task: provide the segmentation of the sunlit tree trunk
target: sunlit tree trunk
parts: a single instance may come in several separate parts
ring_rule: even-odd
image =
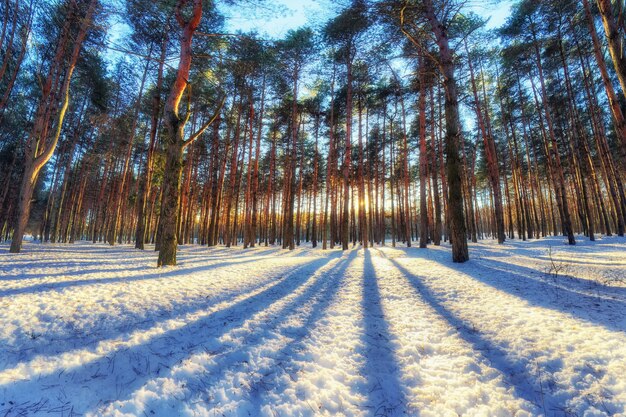
[[[564,234],[568,237],[568,244],[572,245],[576,244],[573,232],[571,222],[569,206],[566,193],[566,185],[559,151],[551,114],[548,106],[544,75],[538,43],[533,32],[535,55],[541,90],[541,100],[544,114],[548,129],[550,147],[552,152],[551,156],[554,160],[555,172],[559,194],[556,201],[560,200],[560,204],[556,204],[560,207],[562,218],[562,226]]]
[[[98,5],[98,0],[91,0],[84,16],[75,18],[67,16],[59,43],[43,88],[42,95],[34,118],[32,130],[27,141],[24,162],[24,170],[18,198],[17,212],[10,252],[15,253],[20,252],[23,237],[30,214],[31,200],[36,182],[41,170],[53,155],[60,136],[66,112],[69,104],[71,79],[78,60],[83,42],[91,25],[92,19]],[[61,105],[56,116],[55,129],[50,138],[47,137],[48,125],[46,121],[56,95],[53,89],[53,79],[59,76],[61,72],[65,73],[62,85],[59,92],[61,100]],[[66,69],[63,65],[66,42],[69,46],[71,34],[70,25],[76,19],[80,19],[80,26],[73,42],[73,48]]]
[[[426,195],[427,174],[428,155],[426,141],[426,95],[425,76],[424,71],[426,70],[421,63],[422,59],[421,57],[419,68],[419,79],[420,83],[418,105],[420,151],[419,163],[420,179],[420,229],[419,248],[426,248],[429,234],[428,225],[428,217]]]
[[[359,152],[358,181],[359,213],[359,221],[360,239],[364,248],[368,248],[368,232],[366,210],[365,180],[364,165],[364,157],[365,159],[364,151],[362,129],[362,114],[363,112],[362,93],[361,91],[358,103],[358,140]]]
[[[259,163],[261,148],[261,139],[263,128],[263,122],[265,103],[265,97],[266,79],[264,74],[263,79],[261,99],[258,125],[257,130],[255,149],[255,157],[253,169],[253,176],[252,180],[253,184],[252,193],[252,207],[251,230],[250,232],[251,236],[250,246],[255,247],[258,231],[257,221],[258,217],[259,181]]]
[[[165,61],[167,49],[167,36],[165,34],[161,43],[161,48],[157,76],[157,80],[152,99],[152,109],[150,125],[149,144],[142,176],[140,180],[137,208],[137,224],[135,236],[135,248],[143,250],[146,234],[146,222],[147,218],[146,214],[147,206],[147,202],[150,196],[154,169],[154,155],[156,147],[157,135],[161,105],[161,91],[163,80],[163,69]]]
[[[148,57],[140,84],[138,95],[134,105],[134,110],[131,128],[124,160],[124,164],[121,175],[122,179],[113,197],[113,221],[110,226],[108,233],[108,242],[111,246],[115,244],[116,239],[120,225],[122,200],[125,195],[125,191],[126,181],[128,173],[137,126],[137,122],[139,114],[141,100],[149,67],[149,62],[152,52],[152,46],[149,52]]]
[[[313,206],[311,232],[311,243],[313,248],[317,247],[317,236],[318,232],[317,227],[317,209],[319,165],[319,151],[318,146],[319,138],[320,118],[321,110],[318,106],[315,119],[315,140],[314,157],[313,187],[312,202]]]
[[[347,250],[349,247],[349,210],[350,188],[351,155],[352,151],[351,139],[352,121],[352,113],[353,109],[352,102],[352,46],[351,42],[347,47],[346,58],[347,77],[346,110],[346,129],[344,158],[342,172],[343,170],[343,213],[341,225],[341,232],[342,250]]]
[[[477,122],[480,129],[483,140],[487,162],[488,177],[492,188],[495,211],[496,232],[498,243],[502,244],[505,240],[504,219],[504,214],[502,204],[499,169],[495,144],[494,140],[488,127],[488,114],[489,110],[487,106],[483,109],[476,84],[472,59],[469,55],[469,50],[465,40],[465,49],[468,55],[468,62],[472,91],[474,99]]]
[[[435,102],[433,94],[434,87],[430,89],[430,133],[431,139],[430,160],[432,176],[432,184],[434,204],[434,220],[433,241],[434,245],[439,246],[442,238],[442,207],[439,189],[438,152],[435,117],[436,117],[435,108]]]
[[[622,155],[626,155],[626,122],[616,93],[609,75],[602,51],[601,44],[596,31],[593,17],[588,0],[583,0],[583,4],[585,12],[587,24],[592,41],[593,48],[596,61],[603,83],[607,96],[613,119],[615,125],[615,129],[619,137],[622,149]],[[623,79],[619,78],[622,83],[622,88],[624,88]],[[606,3],[602,0],[599,0],[598,3]],[[625,59],[620,56],[619,62]],[[613,57],[613,52],[611,49],[611,54]]]
[[[597,0],[598,7],[602,20],[607,40],[609,50],[622,90],[622,94],[626,94],[626,57],[623,51],[623,38],[620,34],[619,28],[614,14],[612,2],[609,0]],[[586,7],[588,10],[588,3]]]
[[[191,16],[187,21],[183,16],[183,8],[189,0],[178,0],[176,7],[176,19],[182,30],[180,42],[180,54],[177,72],[165,105],[164,114],[164,123],[166,128],[165,143],[165,166],[163,180],[163,194],[160,221],[160,238],[159,253],[157,266],[176,265],[177,237],[177,228],[179,216],[179,207],[183,152],[186,147],[200,136],[217,117],[221,109],[221,105],[213,117],[185,141],[184,136],[184,128],[191,113],[188,105],[186,117],[181,117],[179,110],[180,101],[187,87],[192,60],[192,39],[202,17],[202,0],[193,0]]]
[[[331,226],[328,224],[329,216],[329,200],[333,195],[335,156],[334,123],[334,96],[336,69],[336,65],[333,65],[333,73],[331,81],[330,94],[330,106],[329,111],[330,115],[329,120],[329,138],[328,155],[326,175],[325,198],[325,203],[322,230],[322,249],[327,249],[327,234]],[[330,234],[330,245],[331,249],[334,247],[333,234],[331,229]],[[334,212],[334,207],[330,207],[331,213]],[[332,226],[332,215],[330,221]]]

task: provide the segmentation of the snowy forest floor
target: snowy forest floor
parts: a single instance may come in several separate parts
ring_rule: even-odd
[[[0,244],[0,416],[290,416],[313,415],[344,416],[587,416],[626,415],[626,239],[613,237],[591,242],[582,239],[574,248],[565,245],[562,238],[470,244],[471,260],[464,264],[452,264],[449,247],[410,248],[389,246],[345,251],[299,248],[291,252],[275,248],[234,249],[181,246],[178,267],[157,269],[155,252],[87,243],[64,245],[26,243],[22,255],[9,255],[7,244]]]

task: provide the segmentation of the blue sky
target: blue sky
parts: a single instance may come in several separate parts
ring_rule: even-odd
[[[348,1],[312,0],[274,0],[259,6],[254,6],[242,7],[242,6],[222,8],[227,16],[227,26],[229,30],[234,31],[239,30],[243,31],[256,30],[262,35],[277,38],[283,37],[288,30],[297,28],[307,24],[313,27],[321,25],[349,3]],[[502,25],[509,14],[512,1],[499,1],[495,6],[493,1],[482,1],[468,2],[468,9],[486,18],[490,18],[487,27],[494,28]]]
[[[252,0],[247,3],[240,3],[235,7],[219,6],[226,17],[226,29],[230,32],[241,31],[245,32],[255,30],[262,36],[278,39],[284,36],[289,30],[308,25],[315,28],[322,25],[349,4],[349,0],[268,0],[257,4]],[[486,0],[484,1],[468,1],[468,9],[484,17],[490,19],[487,25],[488,28],[495,28],[501,26],[509,14],[513,0]],[[112,19],[113,30],[109,31],[109,41],[116,46],[122,45],[124,38],[128,35],[130,28],[118,19]],[[108,55],[111,61],[123,54],[113,51],[109,51]]]
[[[283,37],[289,30],[307,25],[314,28],[320,27],[344,8],[349,5],[350,0],[268,0],[260,2],[251,1],[241,2],[234,6],[224,6],[222,2],[218,7],[225,16],[226,32],[233,32],[240,31],[245,32],[256,30],[262,37],[278,39]],[[468,0],[466,8],[489,20],[486,28],[495,28],[501,26],[509,15],[514,0]],[[124,39],[130,34],[130,28],[118,18],[111,21],[113,27],[108,36],[112,46],[124,48]],[[107,58],[111,67],[118,58],[125,54],[110,49],[107,54]]]

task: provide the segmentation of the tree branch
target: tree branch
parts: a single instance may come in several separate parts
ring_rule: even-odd
[[[183,149],[190,145],[193,142],[216,120],[219,115],[224,104],[226,99],[225,94],[222,98],[220,103],[217,109],[211,118],[193,134],[190,137],[190,138],[183,143]]]

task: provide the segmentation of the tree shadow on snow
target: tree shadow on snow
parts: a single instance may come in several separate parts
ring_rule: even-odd
[[[129,395],[152,378],[158,377],[196,351],[210,351],[219,345],[218,337],[239,326],[247,319],[266,308],[274,302],[288,295],[306,283],[314,273],[333,258],[332,257],[313,260],[294,270],[269,287],[258,293],[182,326],[162,333],[131,347],[116,348],[106,354],[71,369],[64,369],[28,380],[19,381],[0,387],[7,404],[13,397],[29,393],[38,393],[42,396],[47,396],[44,407],[40,411],[53,410],[61,403],[71,403],[75,399],[80,399],[81,404],[105,404]],[[14,402],[9,411],[5,409],[0,411],[9,415],[28,414],[29,410],[41,398],[34,398],[29,402]],[[103,397],[107,389],[115,391],[115,396],[111,398]],[[75,412],[84,412],[88,410],[75,410]],[[151,323],[156,327],[161,323]],[[202,305],[198,310],[207,307]]]
[[[456,264],[451,261],[449,251],[435,246],[426,251],[407,248],[396,248],[408,259],[422,259],[438,263],[461,273],[477,281],[526,301],[532,305],[565,313],[587,322],[600,325],[611,330],[626,331],[626,320],[623,313],[626,309],[626,288],[608,285],[595,281],[574,277],[566,273],[552,274],[547,270],[516,265],[491,258],[472,259],[465,264]]]
[[[261,416],[265,398],[268,393],[279,394],[286,389],[284,375],[288,376],[290,381],[297,381],[301,366],[293,359],[298,358],[306,362],[305,346],[316,324],[324,315],[336,297],[345,279],[345,271],[357,255],[357,251],[352,251],[348,256],[342,259],[329,270],[324,272],[312,285],[277,312],[271,315],[275,318],[246,338],[244,342],[223,354],[219,353],[210,369],[204,369],[203,373],[218,381],[237,372],[246,373],[247,377],[245,386],[228,386],[238,392],[245,401],[239,402],[236,415]],[[291,340],[275,353],[263,353],[263,362],[255,361],[254,351],[268,342],[268,332],[273,340],[284,338]],[[192,391],[199,394],[201,398],[192,401],[198,406],[203,402],[210,410],[211,400],[201,377],[195,377],[185,383]],[[303,323],[296,327],[288,325],[290,319],[299,316]],[[253,363],[260,363],[260,367],[253,367]],[[274,361],[267,361],[269,355]],[[208,397],[202,399],[202,392]],[[304,305],[306,310],[300,312]]]
[[[560,242],[547,242],[544,240],[538,240],[530,243],[508,240],[503,248],[495,248],[491,246],[482,245],[478,247],[470,247],[473,257],[488,258],[500,258],[504,259],[513,256],[523,257],[535,260],[540,260],[548,263],[552,260],[549,253],[550,247],[552,250],[552,258],[556,262],[561,262],[592,267],[609,267],[614,266],[613,262],[592,260],[592,257],[596,254],[602,254],[607,248],[611,250],[617,250],[620,246],[616,245],[596,244],[598,242],[581,241],[577,241],[577,245],[573,246]],[[571,259],[575,256],[583,256],[583,259]],[[567,258],[560,258],[559,255],[565,255],[570,256]]]
[[[17,264],[34,263],[41,263],[46,264],[48,260],[58,260],[58,256],[67,256],[67,259],[72,259],[76,256],[83,257],[103,256],[104,255],[113,256],[118,255],[123,256],[123,259],[130,260],[144,259],[151,251],[147,250],[143,251],[126,244],[112,246],[104,243],[94,243],[82,241],[73,243],[43,243],[28,244],[23,246],[22,251],[18,254],[9,254],[9,245],[0,245],[0,254],[5,252],[11,256],[11,263]],[[36,258],[33,256],[44,254],[52,258]]]
[[[183,267],[187,263],[182,263],[175,269],[161,270],[163,269],[155,269],[159,272],[134,276],[128,276],[105,278],[77,279],[58,282],[48,282],[24,287],[0,290],[0,298],[9,296],[50,291],[59,291],[70,288],[91,285],[109,284],[123,282],[127,283],[155,279],[168,279],[172,277],[188,275],[211,269],[220,268],[248,263],[257,261],[257,259],[250,259],[241,261],[229,261],[206,265],[206,264],[195,267]],[[148,268],[144,265],[139,267],[104,270],[98,269],[76,271],[72,276],[83,275],[102,272],[111,273],[128,271],[144,270]],[[47,274],[33,274],[30,279],[44,278],[52,276]],[[60,274],[63,276],[72,275],[70,273]],[[14,278],[8,278],[18,280],[19,276]]]
[[[130,333],[140,330],[147,330],[160,323],[155,320],[164,320],[180,318],[200,311],[216,303],[227,301],[235,297],[235,295],[230,296],[231,291],[226,291],[227,296],[216,299],[202,294],[191,300],[187,298],[178,303],[172,303],[156,309],[131,313],[125,312],[119,317],[115,317],[119,324],[112,328],[109,323],[103,330],[95,325],[109,319],[109,315],[94,319],[95,329],[75,329],[62,326],[58,328],[59,335],[47,333],[45,337],[29,340],[28,347],[16,346],[13,352],[19,362],[26,362],[39,355],[45,355],[52,347],[54,351],[53,355],[59,355],[81,347],[94,347],[115,332],[113,337]],[[251,291],[257,290],[272,281],[282,282],[313,265],[323,264],[323,260],[317,259],[316,261],[306,262],[295,267],[282,278],[278,279],[271,277],[249,286],[246,290]],[[133,281],[159,278],[167,279],[174,275],[182,276],[193,273],[195,270],[180,268],[181,269],[168,271],[168,275],[156,274],[125,278],[118,278],[122,281]],[[6,364],[15,365],[14,360]],[[71,332],[69,338],[66,332]]]
[[[623,313],[626,309],[626,288],[606,285],[593,281],[578,278],[564,274],[552,275],[547,272],[542,272],[536,269],[511,264],[491,259],[478,261],[479,268],[460,268],[462,272],[477,281],[525,300],[532,305],[570,314],[582,320],[603,326],[608,329],[622,331],[626,331],[626,321]]]
[[[458,335],[486,360],[489,366],[498,370],[502,376],[505,384],[512,387],[516,396],[540,407],[542,406],[541,395],[546,395],[541,385],[541,381],[537,381],[535,377],[528,372],[530,364],[528,359],[518,357],[512,358],[507,355],[506,351],[483,337],[472,324],[464,321],[443,306],[434,293],[419,278],[415,276],[394,259],[388,258],[420,295],[425,302],[458,331]],[[547,409],[565,409],[557,398],[544,399]],[[552,373],[558,372],[562,367],[562,362],[556,361],[550,364]]]
[[[380,291],[377,276],[373,264],[370,249],[365,249],[364,254],[363,287],[362,294],[363,326],[362,340],[365,350],[364,354],[365,358],[362,371],[367,380],[368,406],[373,416],[386,416],[407,415],[408,411],[406,408],[408,403],[400,377],[400,367],[395,357],[394,350],[390,342],[391,336],[388,323],[382,308]]]

